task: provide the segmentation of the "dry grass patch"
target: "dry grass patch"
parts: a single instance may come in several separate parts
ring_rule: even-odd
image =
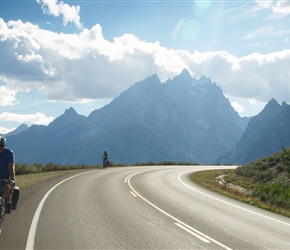
[[[24,190],[31,186],[35,185],[47,180],[52,179],[54,178],[76,170],[66,170],[64,171],[56,171],[40,173],[31,174],[19,175],[16,176],[16,183],[18,187],[19,185],[20,190]]]
[[[217,178],[218,176],[225,175],[225,179],[227,183],[231,183],[238,186],[242,187],[246,189],[251,193],[251,191],[256,185],[246,178],[244,179],[240,177],[235,174],[235,170],[213,170],[211,171],[203,171],[192,174],[191,179],[195,182],[214,191],[246,203],[280,214],[284,216],[290,217],[290,209],[286,207],[282,207],[275,205],[270,202],[263,202],[259,197],[255,197],[248,193],[239,190],[230,185],[220,184]]]

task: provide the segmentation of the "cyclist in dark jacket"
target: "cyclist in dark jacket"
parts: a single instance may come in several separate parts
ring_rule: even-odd
[[[102,157],[103,162],[103,166],[106,166],[106,162],[108,161],[108,154],[106,150],[105,150]]]
[[[2,136],[0,136],[0,180],[3,179],[8,179],[14,183],[15,181],[15,160],[13,151],[7,148],[6,147],[6,139]],[[5,184],[4,187],[4,194],[7,200],[6,209],[6,213],[10,213],[12,209],[12,201],[11,188],[12,188],[10,184]]]

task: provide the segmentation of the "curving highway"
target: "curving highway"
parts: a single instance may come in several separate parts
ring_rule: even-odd
[[[0,249],[6,249],[174,249],[290,249],[290,219],[234,200],[201,187],[192,182],[188,177],[195,171],[215,168],[233,168],[221,166],[155,166],[153,167],[130,167],[110,168],[103,170],[94,170],[71,173],[40,184],[32,187],[22,192],[17,210],[6,216],[0,237]]]

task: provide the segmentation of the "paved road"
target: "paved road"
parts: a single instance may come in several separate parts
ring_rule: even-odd
[[[194,166],[159,166],[157,167],[128,167],[89,171],[63,176],[28,189],[22,192],[19,208],[5,219],[2,233],[0,237],[0,249],[290,249],[289,231],[290,227],[290,219],[236,201],[195,185],[189,178],[191,172],[210,167]]]

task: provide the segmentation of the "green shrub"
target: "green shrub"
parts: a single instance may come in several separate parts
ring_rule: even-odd
[[[23,164],[16,164],[15,169],[16,176],[17,175],[28,174],[29,172],[29,166],[25,163]]]
[[[256,187],[252,193],[253,198],[254,197],[259,197],[261,201],[265,202],[269,202],[272,204],[277,206],[290,207],[290,186],[285,184],[281,182],[273,182],[275,183],[265,185],[261,185],[257,186]]]
[[[290,152],[289,148],[288,150],[283,147],[282,148],[283,152],[281,156],[282,161],[285,169],[288,175],[290,175]]]

